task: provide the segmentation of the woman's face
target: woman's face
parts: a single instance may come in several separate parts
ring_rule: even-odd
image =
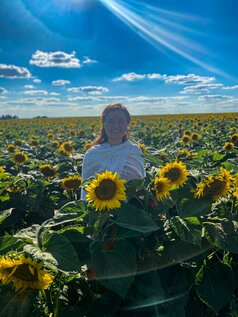
[[[104,121],[104,129],[108,139],[108,143],[112,145],[114,144],[118,144],[122,143],[123,138],[126,133],[128,125],[126,117],[124,113],[120,109],[116,109],[116,110],[111,111],[106,117]]]

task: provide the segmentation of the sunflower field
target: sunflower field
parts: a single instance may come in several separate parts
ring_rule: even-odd
[[[84,155],[100,128],[100,118],[45,118],[0,120],[0,317],[65,317],[69,316],[86,317],[134,317],[146,315],[150,317],[195,317],[238,317],[238,112],[217,114],[167,115],[155,116],[134,116],[130,126],[130,139],[141,147],[145,161],[146,179],[126,182],[116,173],[105,171],[82,184],[81,172]],[[79,200],[82,185],[87,192],[86,201]]]

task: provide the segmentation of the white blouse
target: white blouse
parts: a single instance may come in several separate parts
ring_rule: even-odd
[[[119,173],[120,177],[128,181],[134,179],[143,179],[145,176],[144,161],[142,151],[139,146],[128,140],[120,144],[111,146],[111,145],[107,143],[99,144],[94,146],[87,151],[84,157],[82,168],[82,180],[84,181],[96,175],[96,173],[101,173],[106,170]],[[85,200],[86,193],[82,187],[81,194],[81,199]]]

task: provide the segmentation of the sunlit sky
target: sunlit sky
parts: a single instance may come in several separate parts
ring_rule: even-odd
[[[229,112],[238,110],[238,27],[237,18],[238,4],[237,0],[83,0],[1,0],[0,15],[0,115],[16,115],[21,118],[29,118],[37,116],[59,117],[74,116],[88,116],[99,115],[104,107],[111,102],[122,102],[132,114],[163,114],[184,113]]]

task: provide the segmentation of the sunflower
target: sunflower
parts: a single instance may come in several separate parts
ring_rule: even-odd
[[[153,188],[155,192],[156,197],[158,200],[162,200],[169,196],[169,192],[171,188],[171,184],[167,178],[159,177],[155,177],[154,182],[154,186]]]
[[[92,147],[92,142],[89,141],[85,143],[84,146],[84,150],[87,151],[88,149]]]
[[[184,135],[189,136],[191,136],[191,132],[189,130],[185,130],[184,133]]]
[[[195,133],[195,132],[191,134],[191,140],[194,142],[198,141],[201,137],[201,135],[197,133]]]
[[[19,139],[15,141],[15,145],[20,146],[24,145],[23,144],[23,141]]]
[[[81,176],[73,175],[75,176],[70,176],[66,178],[65,177],[62,181],[62,186],[65,190],[72,191],[77,189],[81,186],[82,182],[82,178]]]
[[[14,153],[15,151],[15,145],[11,144],[8,144],[7,147],[7,151],[11,153]]]
[[[76,131],[72,130],[71,129],[70,134],[72,137],[76,136]]]
[[[230,141],[235,144],[236,142],[237,144],[238,138],[238,133],[233,134],[230,138]]]
[[[234,179],[234,189],[233,196],[238,198],[238,173],[237,173]]]
[[[189,173],[187,170],[185,165],[180,161],[181,162],[168,163],[163,167],[161,168],[160,173],[160,177],[167,178],[172,186],[179,187],[187,180],[187,175],[188,177]]]
[[[113,173],[107,170],[101,174],[97,174],[95,179],[91,183],[84,188],[88,192],[86,196],[86,200],[91,202],[96,211],[101,211],[106,209],[108,210],[121,207],[120,201],[126,200],[125,185],[126,180],[122,179],[119,179],[119,175],[117,172]]]
[[[65,142],[61,144],[60,148],[61,152],[67,155],[69,155],[73,153],[74,151],[74,149],[71,143],[69,142]]]
[[[0,173],[4,173],[5,171],[5,170],[1,165],[0,167]]]
[[[51,144],[53,149],[55,149],[59,148],[60,144],[60,142],[55,140],[56,141],[52,141]]]
[[[186,144],[188,144],[191,140],[190,136],[186,135],[183,135],[181,139],[181,143],[182,142]]]
[[[42,269],[43,265],[43,262],[38,263],[30,258],[26,258],[26,257],[22,255],[16,259],[8,257],[4,257],[4,256],[0,258],[0,279],[3,285],[9,284],[9,283],[13,282],[13,286],[15,289],[15,291],[21,293],[28,289],[38,289],[42,290],[47,289],[53,280],[53,276],[52,276],[44,270]]]
[[[40,164],[40,168],[39,166],[41,172],[45,177],[49,177],[50,178],[55,176],[57,172],[57,169],[55,168],[50,164],[42,164],[41,166]]]
[[[199,184],[197,185],[197,189],[193,190],[195,198],[201,198],[199,197],[209,196],[213,198],[213,201],[217,201],[219,199],[223,197],[226,198],[228,195],[230,191],[231,183],[229,178],[224,174],[219,174],[221,175],[215,175],[209,176],[205,179]]]
[[[26,155],[24,152],[22,152],[18,151],[14,153],[13,159],[15,163],[19,165],[23,165],[28,159],[27,153]]]
[[[50,131],[47,135],[48,138],[50,139],[54,139],[54,134],[51,132]]]
[[[38,147],[39,146],[39,142],[34,138],[31,138],[30,141],[30,145],[33,147]]]
[[[141,149],[143,154],[146,154],[146,148],[144,144],[138,143],[137,144],[140,148]]]
[[[228,152],[231,151],[232,151],[233,147],[234,147],[234,143],[230,142],[226,142],[224,146],[223,147],[224,150]]]

